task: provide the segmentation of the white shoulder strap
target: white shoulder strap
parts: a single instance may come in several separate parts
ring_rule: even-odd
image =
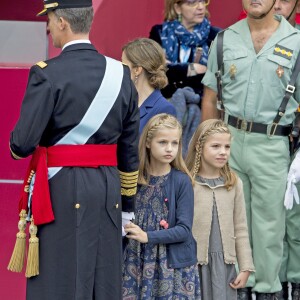
[[[115,102],[120,92],[123,78],[123,67],[122,63],[109,57],[105,57],[106,61],[106,68],[103,80],[90,106],[80,123],[66,134],[63,138],[56,143],[56,145],[80,145],[85,144],[90,137],[100,128]],[[52,178],[62,167],[52,167],[48,169],[48,179]]]

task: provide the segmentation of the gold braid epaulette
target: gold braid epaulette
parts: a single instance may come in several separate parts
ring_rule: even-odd
[[[42,69],[46,67],[47,67],[47,63],[43,62],[45,61],[39,61],[41,62],[37,62],[36,65],[38,66]]]
[[[121,195],[128,196],[132,196],[136,194],[137,188],[138,175],[138,171],[130,172],[125,172],[119,171],[121,184]]]

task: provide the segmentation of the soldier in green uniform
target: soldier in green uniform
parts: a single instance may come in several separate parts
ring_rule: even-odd
[[[289,136],[295,115],[300,99],[300,77],[294,86],[288,85],[300,47],[300,33],[294,28],[281,16],[273,16],[275,0],[243,0],[243,5],[248,17],[229,27],[224,34],[222,79],[222,88],[225,122],[229,124],[234,137],[232,145],[231,165],[243,181],[247,213],[248,223],[256,273],[249,278],[247,286],[257,293],[257,299],[275,299],[275,293],[281,290],[281,286],[278,274],[283,253],[283,239],[285,231],[285,211],[283,202],[290,159],[289,148]],[[219,117],[217,106],[217,81],[215,75],[218,69],[217,56],[217,42],[211,48],[206,75],[203,80],[205,91],[202,106],[202,115],[204,120]],[[292,94],[283,113],[277,114],[288,86]],[[250,293],[245,296],[241,299],[250,299]]]
[[[300,300],[300,227],[300,205],[295,205],[292,210],[287,210],[286,215],[286,233],[284,241],[284,254],[279,276],[282,286],[282,292],[278,296],[278,300],[284,299],[284,300],[288,299],[288,282],[291,282],[292,286],[292,299]],[[300,11],[300,2],[297,0],[277,0],[274,7],[275,11],[275,14],[281,15],[289,21],[291,25],[300,30],[300,25],[296,23],[296,13]],[[300,185],[298,182],[297,188],[300,193]],[[300,113],[297,111],[297,120],[300,116]]]
[[[275,14],[281,15],[287,19],[291,25],[295,27],[296,29],[300,30],[300,24],[297,24],[296,21],[296,14],[299,13],[300,13],[300,4],[299,0],[276,0],[274,7],[274,10]]]

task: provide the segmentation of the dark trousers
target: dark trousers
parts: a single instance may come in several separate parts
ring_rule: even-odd
[[[40,250],[40,275],[27,280],[27,300],[101,300],[106,299],[117,300],[121,299],[121,255],[122,249],[120,200],[118,175],[116,171],[105,168],[96,169],[90,168],[65,168],[58,173],[50,182],[51,197],[56,221],[50,224],[39,226]],[[114,184],[114,188],[107,185]]]

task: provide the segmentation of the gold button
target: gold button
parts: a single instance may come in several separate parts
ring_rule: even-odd
[[[76,209],[79,209],[80,208],[80,204],[77,203],[75,206]]]
[[[119,205],[117,204],[115,206],[118,210]]]

